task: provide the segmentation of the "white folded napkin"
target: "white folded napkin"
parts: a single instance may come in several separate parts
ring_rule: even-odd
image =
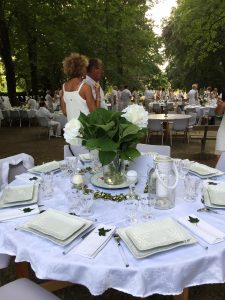
[[[29,173],[21,173],[23,174],[16,175],[15,178],[21,180],[19,181],[23,181],[25,183],[31,183],[36,182],[41,180],[41,177],[36,175],[33,175]]]
[[[50,172],[56,170],[60,168],[59,162],[57,161],[52,161],[38,166],[36,166],[28,171],[35,172],[41,172],[45,173],[46,172]]]
[[[225,183],[223,182],[221,182],[216,185],[210,185],[208,184],[206,193],[208,192],[209,201],[214,204],[217,205],[225,205]]]
[[[116,227],[111,225],[109,225],[99,224],[79,245],[73,250],[71,251],[75,254],[76,254],[89,258],[94,258],[99,252],[107,243],[108,242],[115,231]]]
[[[218,173],[218,170],[214,168],[212,168],[208,166],[195,162],[193,163],[192,163],[190,167],[190,171],[191,171],[203,176],[208,175],[214,174]]]
[[[16,218],[29,216],[32,215],[37,214],[40,212],[38,207],[39,206],[35,204],[33,205],[32,205],[20,207],[14,208],[16,207],[10,208],[5,208],[0,210],[0,222],[11,220]]]
[[[1,198],[5,204],[7,203],[11,203],[24,201],[28,201],[32,200],[33,196],[34,185],[32,184],[27,185],[11,186],[7,186],[3,191]]]
[[[225,233],[219,230],[213,226],[196,216],[192,214],[178,219],[178,223],[179,222],[191,231],[197,236],[204,240],[208,243],[211,244],[215,244],[221,242],[225,240]],[[189,217],[200,220],[196,223],[192,223],[189,221]]]

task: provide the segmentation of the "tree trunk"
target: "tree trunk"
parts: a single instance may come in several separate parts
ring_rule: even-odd
[[[37,40],[36,36],[33,36],[31,35],[27,37],[28,55],[30,68],[31,80],[31,85],[32,93],[36,95],[37,95],[38,89],[38,85],[37,66]]]
[[[16,105],[17,104],[16,97],[16,80],[15,75],[14,64],[12,58],[10,42],[9,37],[8,28],[3,9],[2,3],[0,0],[0,53],[5,67],[8,95],[12,105]]]

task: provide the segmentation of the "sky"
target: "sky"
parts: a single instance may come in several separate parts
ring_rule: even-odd
[[[158,4],[157,4],[150,10],[149,11],[147,15],[152,18],[155,22],[154,32],[159,35],[161,34],[160,24],[161,26],[162,19],[169,16],[171,12],[172,7],[176,7],[176,0],[158,0]]]

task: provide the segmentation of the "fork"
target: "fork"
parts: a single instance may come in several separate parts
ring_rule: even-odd
[[[113,236],[115,240],[117,243],[120,254],[122,259],[124,263],[126,268],[129,267],[129,264],[123,248],[121,244],[120,245],[120,241],[121,239],[119,235],[115,233]]]

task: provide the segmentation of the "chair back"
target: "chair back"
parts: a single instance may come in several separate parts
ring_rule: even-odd
[[[13,119],[17,120],[20,119],[20,114],[19,110],[12,110],[8,111],[10,112],[10,118]]]
[[[23,162],[24,161],[22,161],[17,164],[13,165],[14,164],[9,164],[8,181],[8,183],[12,182],[15,178],[15,176],[23,173],[27,172],[27,168],[24,167]]]
[[[160,103],[153,103],[153,112],[157,113],[161,113],[161,108],[159,104]]]
[[[166,145],[155,145],[143,144],[139,143],[136,148],[137,148],[138,151],[143,153],[154,152],[159,153],[157,154],[169,156],[171,155],[171,147]]]
[[[222,152],[222,153],[216,165],[216,169],[221,170],[219,171],[225,172],[225,152]]]
[[[128,170],[135,170],[138,174],[138,176],[146,176],[147,178],[148,171],[153,165],[153,158],[150,156],[139,156],[131,162],[128,168]]]
[[[189,120],[187,119],[177,119],[173,121],[173,125],[172,129],[175,131],[186,131],[188,128],[188,124]]]
[[[26,120],[30,119],[28,117],[28,112],[25,110],[20,110],[20,118],[24,120],[24,119]]]
[[[196,109],[197,108],[186,108],[185,112],[186,114],[195,113],[197,112]]]
[[[83,146],[67,145],[65,145],[64,148],[64,160],[67,157],[78,156],[80,154],[89,153],[88,149]]]
[[[159,132],[163,131],[162,122],[161,120],[148,120],[148,129],[151,131]]]
[[[10,258],[10,256],[6,254],[0,254],[0,269],[6,268],[9,264]]]

